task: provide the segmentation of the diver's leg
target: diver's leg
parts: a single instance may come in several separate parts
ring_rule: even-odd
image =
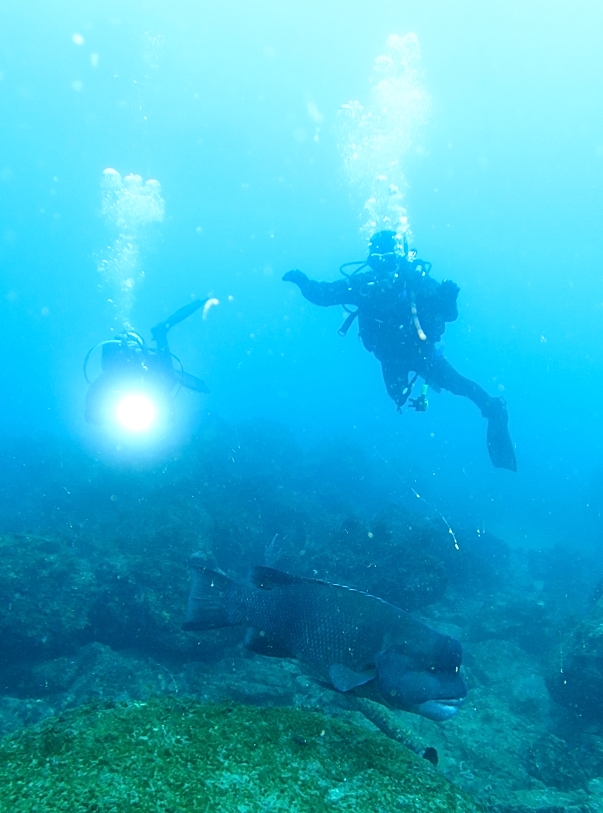
[[[421,371],[421,375],[425,377],[428,384],[432,383],[456,395],[460,395],[468,398],[476,404],[484,416],[488,417],[486,413],[491,406],[491,402],[501,400],[492,397],[479,385],[470,379],[463,376],[455,370],[445,358],[439,357],[431,362],[427,367],[425,372]]]
[[[445,358],[439,357],[430,363],[425,374],[427,383],[433,382],[438,386],[457,395],[467,397],[477,405],[483,415],[488,421],[487,437],[488,451],[493,464],[496,467],[517,471],[517,463],[514,448],[508,430],[508,414],[504,398],[490,396],[480,385],[457,372]]]
[[[396,404],[399,410],[403,406],[407,399],[408,395],[408,384],[409,368],[404,362],[395,358],[393,359],[386,359],[381,361],[383,378],[389,395]]]

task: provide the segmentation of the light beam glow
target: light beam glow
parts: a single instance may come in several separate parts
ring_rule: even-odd
[[[143,432],[149,429],[155,422],[157,413],[156,408],[152,401],[144,395],[137,393],[133,393],[123,397],[119,402],[117,407],[116,414],[117,419],[121,426],[129,431],[136,432]]]

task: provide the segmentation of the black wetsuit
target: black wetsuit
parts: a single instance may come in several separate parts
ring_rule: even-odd
[[[486,415],[493,400],[483,388],[471,380],[459,374],[445,358],[436,351],[435,345],[442,337],[447,322],[452,322],[458,318],[457,301],[459,289],[452,281],[446,280],[440,284],[423,272],[424,266],[420,261],[412,262],[400,261],[397,277],[379,275],[372,271],[361,273],[333,282],[320,282],[311,280],[300,271],[289,272],[285,278],[296,283],[307,300],[319,306],[346,305],[357,307],[359,335],[366,349],[373,353],[381,363],[383,375],[388,393],[399,407],[404,404],[408,395],[409,372],[415,372],[436,390],[442,388],[455,394],[467,397]],[[414,302],[416,315],[425,338],[421,338],[411,310]]]

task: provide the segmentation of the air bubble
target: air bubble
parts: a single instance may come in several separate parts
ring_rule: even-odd
[[[116,310],[116,317],[125,327],[129,327],[129,317],[134,302],[137,283],[144,275],[141,260],[141,250],[148,238],[146,229],[150,224],[162,222],[165,214],[165,203],[161,194],[161,184],[155,179],[143,180],[142,176],[132,173],[124,177],[114,168],[108,167],[103,172],[101,180],[101,213],[107,225],[115,231],[116,235],[105,256],[98,263],[98,269],[111,292],[111,299]]]
[[[372,86],[367,107],[354,100],[341,106],[339,113],[339,146],[350,185],[364,198],[364,223],[362,230],[367,237],[376,230],[391,229],[401,234],[409,234],[409,225],[404,201],[407,187],[405,160],[410,153],[417,154],[416,140],[421,127],[427,120],[430,110],[430,101],[422,82],[420,48],[417,34],[409,33],[402,37],[394,34],[387,39],[386,52],[375,59],[371,80]]]

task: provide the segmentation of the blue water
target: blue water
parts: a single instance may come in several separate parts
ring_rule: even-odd
[[[572,545],[599,528],[601,447],[600,420],[603,282],[598,269],[602,238],[598,226],[603,159],[602,70],[597,34],[602,13],[597,3],[508,5],[486,8],[479,3],[278,4],[171,4],[169,12],[156,3],[96,4],[27,2],[1,9],[0,46],[1,263],[4,390],[0,415],[4,432],[34,434],[42,429],[87,440],[91,430],[83,424],[81,406],[85,391],[79,363],[89,346],[106,337],[112,318],[95,264],[109,237],[100,213],[100,173],[108,166],[160,180],[166,205],[166,219],[141,237],[145,278],[137,290],[132,320],[140,332],[190,298],[214,293],[223,303],[204,324],[189,322],[173,333],[173,347],[211,386],[204,407],[233,421],[250,415],[276,418],[309,440],[340,433],[372,448],[410,459],[419,485],[451,512],[469,510],[518,538],[572,535]],[[417,32],[422,51],[423,83],[432,101],[432,113],[418,140],[424,154],[406,156],[407,207],[416,243],[437,278],[451,277],[461,286],[460,319],[445,332],[446,355],[459,370],[507,397],[520,468],[516,477],[491,469],[484,447],[482,423],[473,406],[450,395],[433,396],[428,414],[398,416],[381,383],[379,366],[352,336],[338,338],[339,309],[315,310],[279,278],[291,266],[318,278],[335,279],[341,262],[363,257],[362,202],[345,181],[334,128],[339,106],[350,99],[367,100],[372,64],[391,33]],[[312,99],[324,117],[317,142],[307,100]]]
[[[187,597],[185,558],[196,544],[217,545],[217,563],[241,572],[262,555],[294,570],[302,543],[323,577],[350,580],[362,557],[373,518],[385,509],[397,534],[405,526],[389,503],[416,509],[439,558],[452,586],[440,604],[416,603],[432,624],[449,624],[466,646],[470,704],[447,730],[466,740],[424,740],[448,751],[445,768],[452,780],[479,772],[486,791],[491,763],[479,761],[497,735],[504,786],[507,746],[530,761],[506,734],[520,728],[521,747],[546,756],[549,733],[572,739],[578,724],[572,716],[561,735],[547,695],[572,651],[579,675],[583,650],[562,639],[593,609],[592,593],[602,576],[603,442],[600,428],[603,391],[601,192],[603,188],[603,6],[595,2],[389,1],[146,1],[0,0],[0,465],[0,530],[56,536],[68,563],[79,557],[108,612],[80,625],[103,663],[128,657],[146,631],[128,628],[142,594],[163,638],[140,656],[168,662],[179,684],[199,692],[182,638],[173,646]],[[294,267],[319,280],[340,280],[339,265],[367,256],[367,213],[367,189],[382,169],[371,144],[348,172],[344,105],[355,99],[375,114],[376,59],[391,52],[391,35],[413,35],[420,48],[401,101],[415,100],[406,124],[392,95],[384,119],[413,242],[436,280],[451,279],[460,285],[459,320],[447,325],[442,350],[456,369],[507,401],[519,472],[494,469],[487,455],[485,421],[469,400],[430,390],[428,412],[398,414],[384,387],[379,363],[358,341],[356,324],[341,338],[342,308],[316,308],[280,277]],[[188,371],[206,381],[210,394],[178,393],[173,421],[162,433],[131,441],[85,422],[83,361],[88,350],[129,325],[150,341],[150,327],[190,301],[208,297],[220,302],[173,328],[169,345]],[[0,661],[0,703],[39,684],[18,676],[59,656],[81,658],[67,622],[56,647],[23,623],[24,659],[11,672],[13,648],[19,655],[21,626]],[[576,759],[597,780],[602,720],[593,711],[594,726]],[[37,595],[23,547],[10,550],[21,599]],[[170,629],[154,603],[163,553],[180,583],[165,589]],[[54,560],[54,542],[32,542],[33,564]],[[385,545],[374,557],[386,575],[398,552]],[[227,642],[241,676],[256,664]],[[596,640],[585,686],[599,686]],[[67,687],[48,704],[47,714],[72,702]],[[13,728],[32,720],[24,711],[16,723],[0,710],[0,723]],[[468,542],[455,561],[454,529]],[[596,691],[583,699],[586,710],[601,708]],[[208,648],[222,664],[221,637]],[[23,619],[41,608],[24,600]],[[357,548],[345,549],[348,524]],[[558,787],[553,768],[542,785]],[[90,376],[98,373],[98,353],[91,359]],[[48,578],[73,582],[50,568]]]
[[[496,531],[510,544],[537,548],[558,543],[573,551],[597,551],[603,499],[601,408],[603,392],[603,233],[600,226],[603,179],[603,51],[600,46],[603,9],[598,2],[506,2],[296,2],[78,2],[27,0],[0,6],[0,301],[2,377],[1,434],[29,438],[51,433],[109,460],[117,453],[82,417],[86,386],[80,366],[88,349],[116,330],[116,313],[97,267],[117,234],[101,213],[103,169],[160,181],[166,216],[139,229],[139,272],[129,321],[149,340],[149,327],[195,297],[220,299],[204,321],[198,313],[171,333],[171,348],[211,389],[209,396],[181,393],[172,432],[155,452],[168,455],[210,416],[232,423],[251,418],[281,422],[305,449],[340,436],[391,465],[390,490],[414,488],[450,520]],[[351,333],[338,337],[342,309],[314,307],[280,277],[292,267],[316,279],[337,280],[339,264],[366,256],[364,198],[345,175],[337,127],[339,106],[353,99],[368,103],[374,59],[385,51],[388,35],[415,32],[421,47],[419,84],[430,99],[430,114],[401,158],[408,187],[404,201],[416,245],[437,280],[450,277],[460,285],[459,320],[447,326],[444,353],[458,370],[507,400],[519,466],[518,474],[492,468],[486,450],[484,421],[470,402],[446,393],[431,393],[428,413],[398,415],[384,388],[378,363]]]

